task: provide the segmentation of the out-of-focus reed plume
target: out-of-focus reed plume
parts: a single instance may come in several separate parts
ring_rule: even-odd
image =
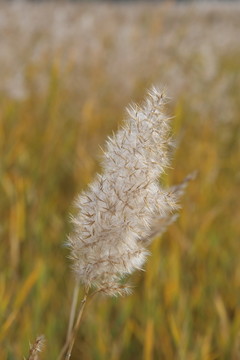
[[[42,336],[38,336],[33,344],[30,345],[30,348],[29,355],[27,359],[28,360],[39,360],[39,354],[43,349],[45,343],[45,339],[44,335],[40,335]]]

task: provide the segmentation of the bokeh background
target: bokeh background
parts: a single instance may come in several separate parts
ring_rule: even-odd
[[[173,118],[173,131],[178,143],[171,168],[162,181],[167,185],[177,183],[194,170],[198,170],[198,177],[189,186],[183,200],[179,219],[164,235],[153,243],[145,271],[137,273],[131,278],[135,288],[132,296],[116,299],[96,297],[87,310],[73,352],[72,360],[156,360],[212,360],[217,359],[240,360],[240,211],[239,207],[240,189],[240,2],[207,2],[181,3],[172,1],[160,2],[108,2],[9,2],[0,2],[0,293],[0,360],[21,359],[28,354],[29,344],[42,332],[46,337],[46,347],[40,359],[56,359],[65,337],[74,282],[67,250],[64,243],[71,228],[69,218],[74,198],[93,179],[95,172],[100,171],[101,149],[107,136],[117,129],[126,115],[125,108],[132,101],[141,102],[151,84],[164,88],[171,99],[167,111]]]

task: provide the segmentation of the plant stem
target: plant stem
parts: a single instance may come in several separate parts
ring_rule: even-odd
[[[85,294],[85,295],[81,303],[77,319],[73,330],[70,337],[69,338],[69,345],[67,353],[65,357],[65,360],[66,360],[70,359],[72,351],[76,337],[82,317],[87,300],[88,296],[89,288],[87,288]]]
[[[77,298],[76,300],[74,299],[78,297],[78,292],[76,288],[78,286],[75,286],[73,295],[73,299],[71,309],[67,336],[66,341],[57,359],[57,360],[61,360],[65,353],[65,358],[66,360],[70,359],[72,350],[75,340],[76,336],[81,320],[86,303],[88,297],[89,287],[86,288],[84,297],[81,302],[79,310],[78,316],[73,329],[72,328],[72,324],[70,323],[73,323],[76,311],[76,306],[75,301],[77,304]]]
[[[71,310],[70,311],[69,321],[67,334],[66,341],[67,342],[69,341],[73,326],[76,312],[78,296],[79,296],[80,283],[77,281],[76,280],[75,285],[72,298]]]

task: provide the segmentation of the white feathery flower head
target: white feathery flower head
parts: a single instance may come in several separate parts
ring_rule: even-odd
[[[136,270],[142,268],[148,254],[147,248],[153,237],[163,232],[170,223],[174,221],[176,217],[173,213],[178,208],[177,201],[184,187],[165,189],[159,185],[159,178],[169,165],[169,149],[174,145],[170,133],[169,118],[164,113],[164,106],[167,98],[158,90],[152,87],[143,106],[139,107],[135,105],[128,109],[128,117],[119,131],[113,136],[108,138],[103,160],[103,173],[98,175],[88,189],[81,194],[75,202],[79,213],[73,218],[74,232],[69,236],[68,243],[71,249],[71,256],[74,270],[78,279],[87,286],[95,286],[100,290],[110,295],[116,295],[128,292],[129,288],[121,284],[122,278]]]

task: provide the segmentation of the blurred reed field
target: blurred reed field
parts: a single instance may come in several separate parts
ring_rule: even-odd
[[[168,106],[168,113],[174,116],[173,125],[178,144],[171,169],[164,180],[167,185],[180,182],[188,173],[198,169],[198,178],[190,184],[182,201],[182,208],[178,221],[170,227],[167,233],[154,241],[144,272],[135,273],[131,281],[135,287],[132,296],[114,299],[98,296],[88,307],[73,352],[72,359],[97,360],[140,359],[189,360],[240,359],[240,212],[239,205],[240,173],[239,169],[240,157],[240,8],[239,4],[202,4],[193,6],[168,4],[95,4],[43,3],[37,4],[16,2],[0,4],[0,145],[1,152],[0,173],[0,209],[1,213],[0,236],[0,360],[21,359],[29,353],[29,345],[39,334],[46,334],[46,345],[40,359],[55,359],[64,343],[74,282],[68,258],[69,252],[64,245],[71,228],[69,216],[74,198],[92,179],[95,173],[100,170],[101,149],[107,136],[117,129],[125,115],[125,106],[132,101],[140,102],[151,84],[162,85],[172,99]]]

